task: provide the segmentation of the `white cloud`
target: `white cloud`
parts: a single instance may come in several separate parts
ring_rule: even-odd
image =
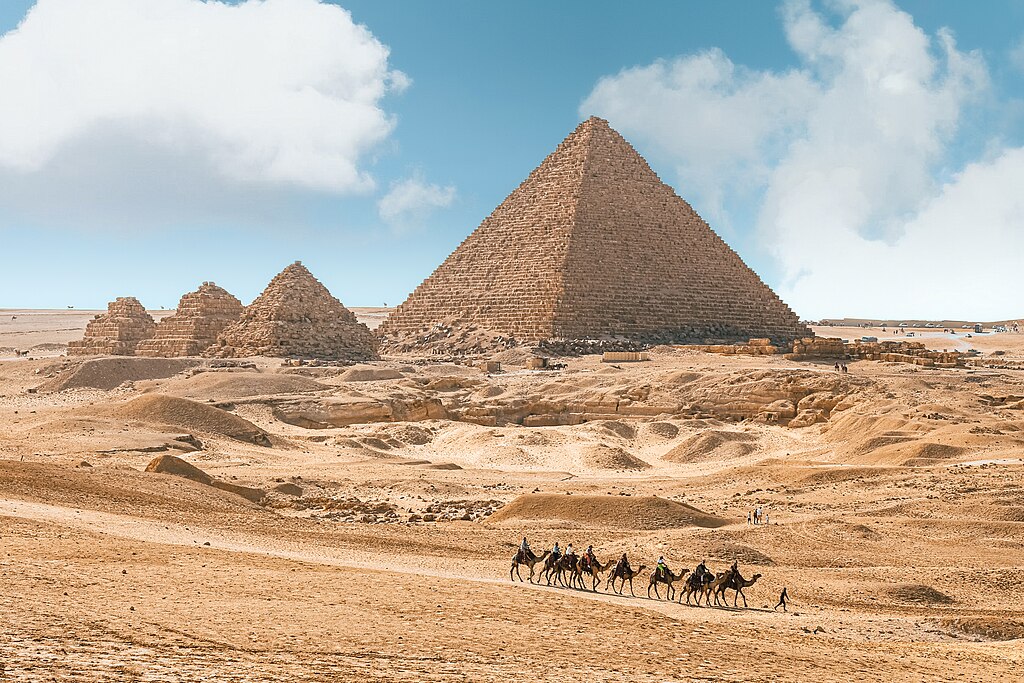
[[[1024,265],[1020,204],[1010,179],[1024,180],[1024,151],[1000,149],[951,176],[947,159],[963,112],[990,83],[981,55],[960,51],[948,30],[930,36],[914,25],[912,17],[883,0],[835,3],[840,21],[835,26],[803,0],[786,3],[782,20],[801,68],[781,73],[752,71],[733,65],[723,53],[713,51],[623,72],[599,82],[580,111],[605,115],[628,134],[672,154],[683,193],[695,192],[705,205],[742,206],[750,198],[760,244],[776,258],[782,269],[781,295],[802,315],[814,318],[829,315],[1005,317],[1022,313],[1014,281]]]
[[[408,77],[388,67],[388,49],[340,7],[315,0],[249,0],[233,5],[210,0],[40,0],[16,29],[0,37],[0,184],[19,187],[22,193],[71,204],[91,197],[90,175],[110,187],[139,187],[142,194],[160,195],[167,184],[189,186],[196,177],[206,184],[320,191],[337,194],[371,190],[374,182],[360,164],[363,156],[391,134],[395,121],[381,106],[385,94],[408,86]],[[175,199],[191,193],[168,187]]]
[[[414,174],[412,177],[393,183],[388,192],[378,201],[378,211],[381,218],[393,227],[406,228],[422,222],[433,210],[450,206],[456,197],[455,187],[427,183],[419,174]]]
[[[705,205],[717,211],[727,191],[735,191],[763,181],[770,170],[763,160],[778,153],[778,146],[803,125],[807,106],[817,94],[817,87],[808,74],[796,70],[782,73],[757,72],[734,64],[721,50],[713,49],[695,55],[668,60],[660,60],[651,65],[624,70],[617,75],[601,79],[581,106],[582,113],[600,113],[618,128],[648,142],[654,153],[673,165],[688,192],[702,195]]]
[[[1010,63],[1019,71],[1024,72],[1024,37],[1021,37],[1010,50],[1008,54]]]

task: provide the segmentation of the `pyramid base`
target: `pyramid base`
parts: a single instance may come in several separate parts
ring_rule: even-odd
[[[800,337],[785,335],[766,336],[762,334],[739,333],[713,337],[684,334],[656,334],[639,337],[612,336],[595,338],[551,338],[536,340],[518,340],[510,336],[495,334],[477,327],[463,328],[457,326],[435,325],[430,331],[414,335],[389,335],[381,338],[380,347],[383,354],[412,354],[432,356],[486,356],[517,348],[548,356],[577,356],[618,352],[640,352],[660,345],[700,347],[746,345],[756,342],[759,349],[771,349],[773,353],[792,350],[794,340],[812,335],[801,332]]]

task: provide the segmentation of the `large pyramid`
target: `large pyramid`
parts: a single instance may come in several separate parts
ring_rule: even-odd
[[[217,336],[229,325],[238,320],[244,309],[239,300],[224,289],[211,282],[204,282],[197,290],[186,294],[181,298],[175,314],[165,318],[157,324],[154,336],[139,343],[135,351],[136,355],[162,357],[197,356],[216,342]]]
[[[295,262],[273,278],[264,291],[246,308],[237,322],[227,327],[217,338],[217,343],[203,354],[224,357],[266,356],[360,361],[377,359],[374,335],[299,262]]]
[[[644,343],[729,341],[768,337],[777,342],[813,336],[795,315],[673,189],[663,183],[631,145],[600,118],[593,117],[580,124],[378,329],[387,347],[404,351],[420,346],[452,346],[489,339],[495,344],[508,343],[507,336],[525,344],[551,340],[626,340]]]

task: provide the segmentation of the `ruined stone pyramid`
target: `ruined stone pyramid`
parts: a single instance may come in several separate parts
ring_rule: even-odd
[[[162,319],[157,325],[153,337],[138,343],[135,353],[140,356],[167,357],[197,356],[215,343],[219,334],[229,325],[237,321],[243,312],[243,307],[240,301],[224,289],[211,282],[204,282],[197,290],[186,294],[181,298],[175,314]]]
[[[478,345],[485,336],[495,345],[508,344],[508,336],[523,344],[553,340],[600,340],[651,343],[698,343],[766,338],[781,342],[813,335],[794,314],[672,188],[663,183],[636,150],[603,120],[593,117],[580,124],[410,296],[379,328],[383,344],[393,350],[410,350],[419,346]]]
[[[265,356],[359,361],[376,359],[377,355],[374,335],[299,262],[295,262],[274,277],[263,292],[244,311],[238,321],[225,328],[218,337],[217,343],[203,354],[227,357]]]
[[[132,355],[138,343],[153,336],[157,324],[135,297],[120,297],[109,303],[106,314],[100,314],[87,324],[83,340],[68,342],[68,355]]]

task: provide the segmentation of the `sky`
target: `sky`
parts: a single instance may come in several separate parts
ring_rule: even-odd
[[[282,267],[299,259],[349,307],[400,303],[586,116],[605,117],[801,317],[902,317],[992,320],[1024,316],[1024,0],[949,1],[825,0],[684,2],[393,0],[0,0],[0,308],[101,308],[115,296],[134,295],[150,308],[174,307],[180,295],[212,279],[248,303]]]

